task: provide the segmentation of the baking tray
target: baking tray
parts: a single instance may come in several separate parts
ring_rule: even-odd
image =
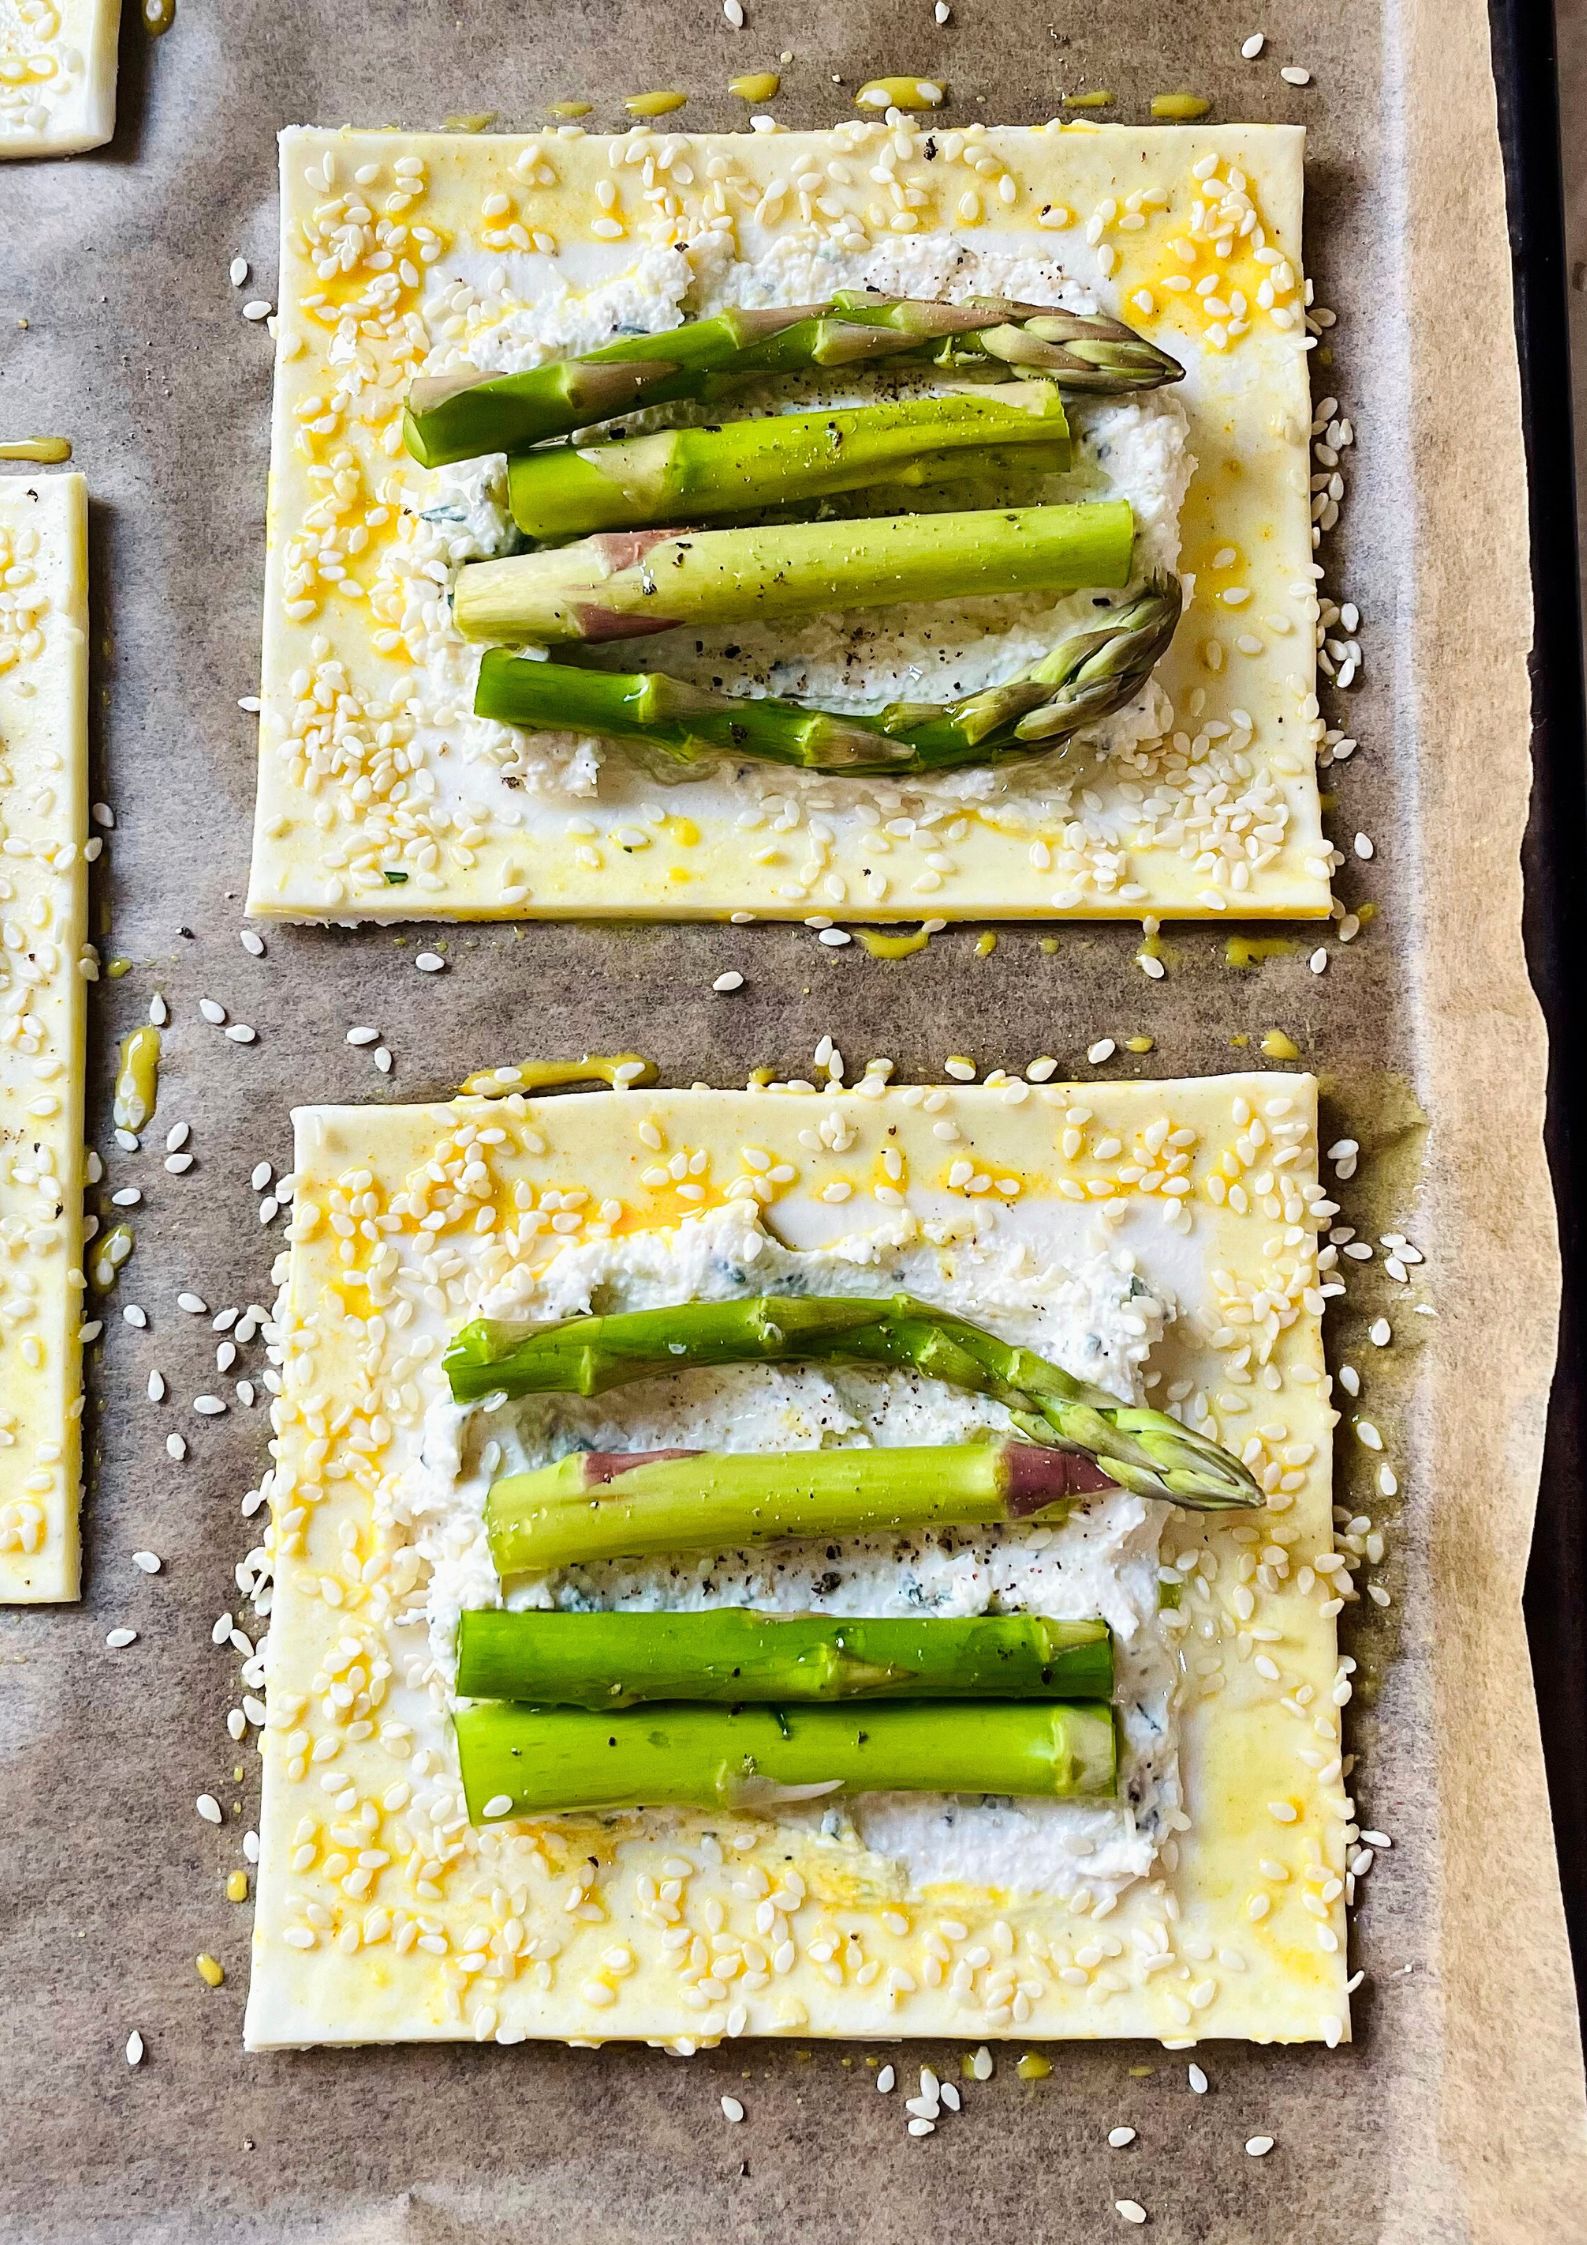
[[[1531,525],[1534,610],[1534,798],[1525,847],[1528,957],[1550,1036],[1548,1144],[1566,1269],[1576,1269],[1587,1246],[1587,991],[1579,966],[1587,951],[1587,898],[1573,872],[1587,850],[1587,726],[1584,722],[1579,553],[1576,531],[1560,137],[1561,95],[1552,9],[1507,0],[1493,10],[1495,72],[1508,191],[1525,432],[1532,483]],[[1587,2002],[1587,1440],[1587,1310],[1578,1287],[1565,1289],[1526,1607],[1578,1993]]]
[[[1548,1207],[1535,1147],[1542,1050],[1515,939],[1526,633],[1517,407],[1495,217],[1501,193],[1487,27],[1476,0],[1300,0],[1262,10],[1266,59],[1240,60],[1254,10],[1123,0],[1086,22],[961,0],[939,42],[924,0],[746,0],[749,30],[731,34],[715,1],[440,5],[440,1],[183,3],[171,34],[149,48],[129,10],[118,139],[99,156],[7,171],[0,229],[0,413],[8,427],[71,433],[94,494],[95,794],[117,810],[98,898],[102,943],[134,966],[96,995],[91,1095],[105,1145],[112,1044],[162,989],[174,1013],[151,1151],[112,1166],[148,1194],[94,1383],[84,1605],[0,1618],[0,2233],[29,2245],[422,2240],[907,2239],[962,2228],[1051,2245],[1110,2233],[1126,2195],[1172,2240],[1453,2240],[1549,2238],[1586,2194],[1577,2042],[1517,1619],[1485,1709],[1457,1657],[1465,1614],[1434,1596],[1430,1569],[1454,1527],[1510,1520],[1515,1602],[1549,1368]],[[217,1307],[268,1298],[271,1242],[246,1181],[257,1160],[285,1161],[293,1101],[428,1096],[524,1051],[642,1048],[676,1081],[738,1082],[754,1063],[805,1074],[820,1036],[927,1078],[956,1050],[1014,1067],[1045,1048],[1081,1072],[1093,1036],[1151,1033],[1138,1073],[1190,1073],[1243,1063],[1229,1039],[1277,1027],[1326,1078],[1331,1128],[1373,1141],[1351,1213],[1436,1236],[1434,1338],[1379,1412],[1403,1452],[1409,1496],[1388,1619],[1356,1637],[1371,1683],[1354,1728],[1364,1808],[1399,1835],[1358,1916],[1357,2042],[1348,2051],[1209,2049],[1210,2094],[1190,2093],[1183,2056],[1143,2046],[1056,2050],[1047,2080],[1018,2081],[1011,2050],[956,2124],[917,2144],[856,2051],[738,2045],[684,2064],[643,2051],[421,2049],[245,2059],[239,2046],[248,1920],[220,1891],[257,1801],[251,1764],[225,1740],[238,1659],[209,1641],[249,1537],[238,1506],[264,1465],[261,1413],[197,1421],[187,1399],[213,1384],[213,1334],[173,1302],[190,1285]],[[597,124],[622,124],[615,95],[678,82],[699,128],[740,121],[725,80],[786,50],[784,121],[830,123],[856,81],[884,70],[942,69],[960,117],[1037,121],[1067,92],[1104,85],[1134,120],[1156,92],[1193,86],[1226,118],[1301,119],[1311,128],[1309,252],[1321,301],[1338,308],[1337,383],[1363,434],[1330,580],[1364,609],[1369,666],[1349,705],[1364,750],[1337,778],[1336,833],[1376,836],[1377,860],[1346,863],[1341,894],[1380,906],[1369,930],[1313,977],[1303,949],[1238,976],[1222,964],[1222,931],[1173,931],[1161,985],[1140,975],[1129,930],[1005,930],[987,958],[963,930],[894,965],[820,948],[807,930],[541,926],[448,931],[443,976],[416,976],[412,934],[275,929],[260,961],[237,944],[253,783],[252,718],[235,705],[256,683],[270,363],[225,274],[240,252],[268,295],[274,266],[274,131],[290,121],[428,124],[493,107],[513,127],[569,91],[602,96]],[[1487,609],[1486,742],[1473,742],[1434,674],[1469,659],[1469,593],[1438,559],[1468,534],[1457,475],[1407,476],[1443,439],[1452,366],[1493,388],[1482,436],[1488,530],[1512,561]],[[1457,204],[1488,295],[1420,364],[1411,355],[1442,213]],[[1497,1221],[1487,1228],[1460,1161],[1482,1094],[1520,1118]],[[1519,1240],[1538,1282],[1511,1333],[1477,1329]],[[1481,1845],[1492,1820],[1521,1919],[1490,1905]],[[1457,883],[1423,855],[1431,817],[1462,836]],[[343,1032],[376,1024],[398,1056],[387,1084]],[[242,1049],[196,1018],[205,995],[261,1032]],[[163,1130],[192,1121],[196,1169],[166,1177]],[[1419,1171],[1416,1099],[1434,1109],[1434,1151]],[[217,1835],[192,1809],[212,1790],[233,1828]],[[750,979],[727,1004],[709,986],[728,963]],[[1460,1444],[1482,1368],[1482,1443]],[[1141,2131],[1123,2159],[1104,2140],[1119,2120]],[[170,1405],[145,1400],[151,1365],[173,1383]],[[1333,1344],[1358,1350],[1366,1295]],[[115,1321],[125,1300],[147,1306],[147,1334]],[[193,1969],[204,1951],[228,1972],[212,1992]],[[102,1643],[123,1622],[142,1634],[125,1654]],[[717,2100],[731,2090],[749,2116],[730,2129]]]

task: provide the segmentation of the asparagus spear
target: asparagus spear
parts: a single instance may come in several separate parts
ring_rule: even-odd
[[[631,1382],[689,1368],[746,1362],[849,1361],[919,1373],[1004,1403],[1019,1429],[1036,1442],[1089,1455],[1108,1478],[1141,1494],[1204,1510],[1260,1507],[1263,1495],[1243,1465],[1218,1445],[1157,1410],[1125,1404],[1026,1348],[1005,1342],[969,1321],[902,1294],[886,1297],[758,1296],[567,1320],[544,1326],[482,1320],[463,1328],[443,1359],[456,1401],[477,1401],[489,1394],[573,1393],[590,1397]]]
[[[923,1448],[887,1447],[821,1449],[770,1454],[684,1452],[636,1453],[573,1452],[547,1467],[499,1478],[487,1494],[486,1523],[493,1558],[502,1577],[610,1557],[688,1550],[714,1551],[793,1537],[822,1537],[1064,1517],[1070,1498],[1116,1485],[1088,1456],[1045,1444],[1002,1442]]]
[[[785,1800],[850,1792],[908,1790],[947,1794],[1106,1798],[1116,1789],[1116,1742],[1111,1710],[1100,1705],[898,1702],[863,1707],[732,1708],[668,1704],[613,1713],[480,1702],[453,1716],[469,1816],[476,1825],[525,1815],[670,1804],[710,1809],[754,1810]]]
[[[622,441],[550,445],[509,461],[509,501],[518,528],[538,540],[606,529],[690,521],[890,482],[933,480],[990,447],[1037,445],[1067,461],[1067,422],[1056,386],[1037,380],[837,410],[789,413],[707,427],[682,428]]]
[[[1134,535],[1133,511],[1125,500],[688,532],[657,529],[604,533],[563,547],[466,564],[453,585],[453,618],[465,638],[498,641],[603,641],[744,620],[773,620],[817,610],[1041,590],[1123,586],[1129,579]]]
[[[1183,378],[1183,367],[1130,328],[1105,316],[984,297],[963,305],[844,292],[823,306],[735,309],[661,333],[627,338],[584,355],[512,375],[421,378],[410,390],[404,426],[408,450],[426,467],[495,452],[516,452],[638,409],[681,400],[711,400],[757,378],[860,365],[882,358],[907,359],[997,375],[1010,368],[1047,377],[1071,392],[1104,393],[1154,387]]]
[[[1156,579],[1145,592],[1064,637],[1042,661],[1009,682],[946,705],[895,702],[874,716],[840,713],[773,697],[735,697],[661,673],[610,673],[488,650],[482,658],[474,703],[477,714],[529,729],[589,733],[645,745],[682,766],[727,754],[851,776],[937,771],[1047,750],[1134,700],[1172,640],[1183,606],[1177,579]]]
[[[736,1607],[692,1612],[550,1612],[475,1610],[461,1614],[456,1688],[460,1696],[602,1709],[673,1700],[744,1704],[914,1697],[933,1698],[1108,1699],[1113,1688],[1112,1645],[1107,1625],[1099,1620],[1061,1622],[1032,1615],[894,1619],[767,1614]]]

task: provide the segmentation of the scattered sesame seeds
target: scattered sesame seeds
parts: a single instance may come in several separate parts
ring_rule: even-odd
[[[745,15],[741,0],[723,0],[723,14],[730,27],[736,30],[744,27]]]
[[[443,957],[434,952],[422,952],[416,956],[414,963],[416,970],[425,974],[435,974],[443,971],[446,963]]]
[[[894,2089],[896,2081],[896,2073],[893,2065],[889,2062],[881,2068],[877,2076],[875,2085],[878,2093],[887,2094]]]
[[[166,1437],[166,1448],[168,1456],[176,1462],[183,1462],[188,1454],[186,1442],[180,1434],[173,1432]]]
[[[372,1045],[378,1042],[380,1033],[377,1028],[365,1025],[351,1027],[346,1033],[346,1041],[349,1046],[360,1047]]]
[[[198,1011],[202,1019],[208,1024],[218,1026],[225,1023],[227,1016],[226,1008],[217,1001],[207,997],[198,1001]]]
[[[166,1157],[163,1165],[166,1171],[174,1175],[186,1174],[194,1165],[195,1157],[191,1152],[184,1151],[171,1154]]]
[[[1200,2097],[1208,2092],[1209,2084],[1207,2075],[1200,2065],[1193,2062],[1187,2068],[1188,2084],[1192,2092]]]
[[[1120,2124],[1109,2131],[1107,2141],[1110,2147],[1116,2149],[1125,2148],[1136,2141],[1137,2131],[1132,2127]]]
[[[1392,1341],[1392,1328],[1389,1319],[1381,1316],[1374,1320],[1369,1329],[1369,1339],[1377,1347],[1386,1347]]]
[[[818,942],[830,948],[839,948],[849,946],[853,940],[852,935],[847,930],[835,927],[827,927],[818,931]]]
[[[164,1376],[156,1369],[152,1369],[148,1375],[147,1388],[148,1399],[151,1403],[158,1404],[164,1401],[167,1391]]]
[[[229,268],[229,279],[232,287],[242,287],[249,277],[250,268],[247,260],[239,255],[231,260]]]
[[[488,1820],[498,1819],[509,1814],[512,1808],[512,1797],[504,1794],[498,1794],[485,1801],[483,1815]]]
[[[1362,832],[1357,832],[1353,841],[1353,847],[1356,857],[1361,860],[1371,860],[1375,854],[1375,846],[1369,836]]]
[[[1243,59],[1253,60],[1260,56],[1266,44],[1265,34],[1257,32],[1248,36],[1242,43],[1240,52]]]
[[[151,1551],[142,1550],[132,1553],[132,1563],[143,1572],[150,1575],[160,1572],[162,1564],[160,1557]]]
[[[1113,1057],[1117,1049],[1115,1039],[1104,1037],[1088,1047],[1086,1058],[1089,1064],[1097,1067]]]
[[[1311,72],[1303,66],[1290,65],[1281,67],[1280,76],[1285,83],[1298,87],[1309,86],[1312,82]]]
[[[724,2118],[730,2123],[739,2123],[745,2119],[745,2107],[736,2097],[725,2094],[720,2097],[720,2105]],[[736,5],[736,0],[728,0],[728,5]]]
[[[201,1296],[189,1291],[182,1291],[177,1296],[177,1306],[186,1313],[196,1315],[209,1315],[209,1306]]]
[[[192,1407],[195,1413],[209,1417],[223,1415],[228,1408],[224,1400],[209,1394],[202,1394],[195,1398]]]
[[[1266,2135],[1254,2135],[1246,2140],[1244,2147],[1248,2155],[1254,2158],[1265,2157],[1274,2147],[1275,2139]]]
[[[1125,2222],[1138,2226],[1144,2224],[1148,2218],[1145,2207],[1133,2199],[1121,2199],[1114,2202],[1115,2210]]]
[[[976,1063],[970,1058],[959,1055],[948,1056],[944,1063],[944,1071],[947,1076],[958,1082],[972,1082],[976,1074]]]
[[[129,2067],[137,2067],[145,2056],[145,2046],[144,2039],[139,2031],[135,2029],[128,2036],[125,2046],[125,2059]]]
[[[250,1045],[257,1041],[257,1031],[250,1025],[241,1022],[229,1024],[224,1030],[224,1034],[227,1039],[238,1045]]]
[[[252,299],[244,303],[242,310],[243,317],[250,322],[261,322],[270,316],[272,307],[268,300],[260,299]]]
[[[273,1174],[272,1165],[267,1161],[261,1160],[251,1172],[250,1183],[255,1192],[261,1191],[272,1182]]]
[[[250,955],[256,958],[263,958],[266,954],[266,945],[264,939],[253,929],[244,926],[239,932],[239,940],[243,949]]]
[[[169,1007],[161,994],[157,991],[151,996],[148,1012],[148,1018],[151,1025],[157,1027],[164,1027],[169,1022]]]
[[[138,1631],[125,1627],[117,1627],[108,1632],[105,1639],[106,1647],[113,1650],[123,1649],[137,1641]]]
[[[712,990],[719,994],[728,994],[743,989],[745,979],[742,973],[736,970],[727,970],[717,976],[712,983]]]
[[[195,1805],[197,1813],[201,1819],[213,1825],[219,1826],[223,1820],[223,1813],[217,1800],[211,1794],[202,1794],[197,1797]]]

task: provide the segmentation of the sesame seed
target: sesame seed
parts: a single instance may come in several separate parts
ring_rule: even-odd
[[[202,1019],[210,1025],[221,1025],[227,1020],[226,1008],[214,999],[204,997],[198,1003],[198,1011]]]
[[[388,1047],[381,1045],[376,1048],[373,1055],[374,1063],[378,1071],[384,1074],[389,1074],[393,1066],[393,1057]]]
[[[137,1641],[138,1632],[130,1628],[118,1627],[108,1632],[105,1639],[106,1647],[113,1650],[123,1649]]]
[[[177,1306],[187,1314],[208,1315],[208,1305],[203,1298],[195,1293],[184,1291],[177,1295]]]
[[[243,317],[251,322],[259,322],[269,317],[272,308],[268,300],[254,299],[245,303],[242,308]]]
[[[1374,1321],[1369,1329],[1369,1338],[1374,1345],[1380,1347],[1388,1346],[1392,1338],[1392,1328],[1388,1319],[1380,1316]]]
[[[184,1121],[173,1126],[167,1134],[165,1143],[167,1152],[176,1153],[186,1145],[191,1135],[191,1126]]]
[[[1138,2202],[1130,2199],[1121,2199],[1114,2202],[1115,2210],[1125,2222],[1138,2226],[1145,2223],[1147,2219],[1146,2209]]]
[[[1328,964],[1328,953],[1324,947],[1318,947],[1309,957],[1308,964],[1311,972],[1315,975],[1319,975],[1326,971]]]
[[[226,1412],[227,1406],[223,1399],[207,1394],[202,1394],[194,1399],[193,1408],[195,1413],[205,1416],[217,1416]]]
[[[151,997],[148,1012],[149,1023],[156,1027],[163,1027],[169,1022],[169,1009],[162,995],[157,990]]]
[[[1116,1042],[1111,1038],[1104,1038],[1095,1042],[1088,1048],[1086,1056],[1089,1064],[1095,1066],[1103,1064],[1115,1055],[1116,1049]]]
[[[1209,2086],[1208,2078],[1204,2070],[1197,2063],[1191,2063],[1187,2069],[1188,2084],[1192,2092],[1198,2096],[1207,2094]]]
[[[145,2054],[145,2042],[140,2032],[135,2029],[128,2036],[125,2046],[126,2063],[132,2068],[140,2064]]]
[[[224,1820],[220,1806],[213,1796],[208,1794],[200,1794],[196,1800],[195,1805],[199,1818],[217,1827]]]
[[[347,1033],[347,1042],[351,1045],[377,1045],[380,1041],[380,1030],[361,1027],[356,1029],[349,1029]]]
[[[266,956],[266,946],[263,938],[253,929],[245,927],[239,931],[239,940],[243,949],[251,956],[258,958]]]
[[[928,2136],[935,2132],[936,2124],[935,2119],[918,2115],[910,2118],[907,2124],[907,2130],[910,2136],[920,2138]]]
[[[951,15],[951,9],[947,0],[935,0],[934,11],[934,19],[938,25],[945,25],[949,22]]]
[[[166,1437],[166,1448],[168,1456],[178,1463],[184,1461],[188,1455],[186,1442],[180,1434],[173,1432]]]
[[[827,947],[838,948],[850,945],[853,939],[849,931],[836,927],[827,927],[818,931],[818,942]]]
[[[1312,81],[1310,71],[1302,66],[1290,65],[1281,68],[1280,75],[1283,81],[1293,86],[1302,87],[1310,85]]]
[[[164,1400],[167,1390],[163,1375],[156,1369],[149,1372],[147,1384],[147,1394],[150,1403],[159,1404]]]
[[[133,1187],[126,1187],[113,1192],[110,1197],[112,1204],[117,1207],[134,1207],[140,1204],[143,1196],[140,1189]]]
[[[1380,1431],[1374,1423],[1365,1419],[1357,1421],[1356,1430],[1357,1437],[1364,1447],[1374,1451],[1382,1451],[1383,1441]]]
[[[426,974],[434,974],[443,971],[446,963],[439,954],[432,952],[424,952],[417,955],[414,962],[417,971]]]
[[[723,0],[723,14],[730,27],[738,30],[744,26],[745,18],[742,0]]]
[[[1253,60],[1260,56],[1265,46],[1265,34],[1258,32],[1250,35],[1243,41],[1240,50],[1243,59]]]
[[[944,1070],[946,1075],[958,1082],[973,1082],[976,1072],[976,1064],[966,1056],[954,1055],[945,1059]]]
[[[162,1563],[158,1555],[151,1551],[142,1550],[132,1553],[133,1564],[143,1572],[152,1575],[160,1572]]]
[[[244,1023],[232,1023],[225,1028],[224,1034],[228,1040],[240,1045],[250,1045],[256,1041],[257,1033],[253,1027]]]
[[[232,287],[240,287],[248,280],[250,270],[248,261],[240,256],[232,258],[229,268],[229,279]]]
[[[183,1175],[194,1166],[195,1156],[190,1152],[183,1151],[171,1154],[166,1157],[163,1165],[166,1171],[174,1175]]]
[[[136,1329],[147,1329],[147,1315],[139,1304],[129,1304],[123,1306],[122,1315],[124,1322]]]
[[[736,970],[727,970],[716,977],[712,985],[713,991],[720,994],[729,994],[744,987],[744,976]]]
[[[1359,832],[1354,836],[1353,847],[1356,858],[1363,860],[1371,860],[1375,853],[1375,847],[1370,837],[1364,833]]]
[[[483,1813],[486,1819],[491,1820],[500,1818],[509,1814],[513,1805],[511,1795],[497,1794],[485,1802]]]
[[[252,1188],[258,1193],[272,1181],[273,1173],[272,1165],[267,1161],[260,1161],[251,1172],[250,1181]]]
[[[896,2080],[895,2067],[890,2063],[883,2066],[877,2076],[875,2087],[880,2094],[888,2094],[893,2090]]]
[[[1044,1055],[1032,1061],[1025,1070],[1026,1079],[1034,1083],[1044,1083],[1050,1080],[1057,1070],[1058,1062],[1052,1057]]]
[[[1255,2158],[1264,2157],[1274,2148],[1275,2139],[1265,2135],[1255,2135],[1246,2140],[1245,2149],[1248,2155]]]
[[[1115,2127],[1109,2131],[1107,2141],[1110,2147],[1116,2149],[1124,2148],[1136,2141],[1137,2132],[1133,2127],[1120,2125]]]
[[[736,2097],[724,2094],[720,2099],[720,2105],[724,2118],[730,2123],[742,2122],[745,2117],[745,2107]],[[735,5],[737,0],[729,0],[729,5]]]

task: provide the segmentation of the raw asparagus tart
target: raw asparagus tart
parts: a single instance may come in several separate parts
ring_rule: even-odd
[[[296,132],[283,137],[281,292],[253,911],[288,917],[777,916],[1325,915],[1331,862],[1319,826],[1298,133],[1287,128],[960,130],[850,123],[826,135],[429,136]]]
[[[1313,1084],[1276,1075],[1169,1084],[890,1089],[879,1072],[853,1090],[527,1097],[504,1068],[450,1107],[302,1110],[271,1507],[275,1581],[251,2042],[637,2037],[689,2048],[736,2034],[1345,2037],[1337,1671],[1328,1547],[1330,1406],[1320,1350],[1316,1236],[1331,1214],[1317,1183]]]
[[[83,1286],[84,949],[87,941],[87,498],[81,474],[0,476],[0,849],[3,853],[4,948],[0,953],[0,1108],[7,1119],[0,1154],[0,1437],[0,1603],[74,1600],[79,1589]]]

